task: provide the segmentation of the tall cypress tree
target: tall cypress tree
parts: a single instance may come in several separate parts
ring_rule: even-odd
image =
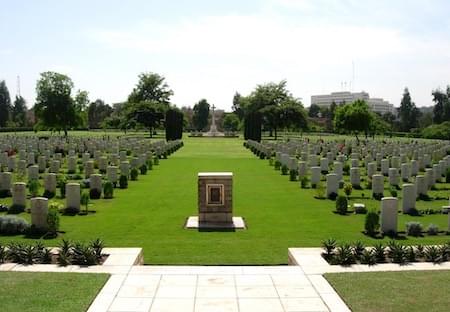
[[[11,102],[10,95],[8,89],[4,80],[3,80],[1,81],[0,82],[0,127],[4,127],[8,124],[7,123],[10,118],[11,110]]]
[[[27,110],[26,103],[25,99],[21,96],[16,96],[14,103],[14,105],[12,108],[12,121],[14,121],[16,127],[23,127],[25,126],[27,122],[26,117]]]

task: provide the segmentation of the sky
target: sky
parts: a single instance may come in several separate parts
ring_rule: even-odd
[[[75,88],[88,91],[90,100],[103,99],[107,104],[125,101],[135,85],[141,72],[155,72],[163,76],[175,95],[170,100],[179,107],[192,106],[202,98],[222,109],[230,111],[235,91],[247,96],[258,84],[286,80],[288,88],[295,97],[301,98],[305,106],[310,106],[310,96],[344,90],[368,92],[371,97],[381,97],[399,107],[404,88],[408,87],[414,102],[419,106],[432,106],[432,90],[446,87],[450,82],[450,0],[254,0],[200,1],[106,0],[50,1],[0,0],[0,80],[5,80],[13,99],[17,92],[17,77],[20,76],[20,92],[30,108],[34,103],[36,82],[43,71],[54,71],[68,75],[74,82]]]

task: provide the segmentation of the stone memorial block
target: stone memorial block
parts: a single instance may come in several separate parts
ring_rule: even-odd
[[[46,157],[42,155],[39,155],[38,158],[38,162],[39,172],[41,173],[45,172],[47,166]]]
[[[441,180],[440,166],[438,164],[434,164],[432,167],[433,173],[433,177],[435,182],[440,182]]]
[[[69,156],[68,160],[67,158],[67,162],[68,172],[71,173],[75,173],[77,169],[77,158],[74,156]]]
[[[26,207],[26,183],[22,182],[16,182],[13,184],[12,191],[12,203],[14,206],[25,207]]]
[[[326,191],[327,197],[330,197],[330,195],[335,194],[337,195],[338,194],[339,182],[337,174],[332,173],[326,175],[326,183],[327,181],[326,187]]]
[[[431,166],[431,155],[427,154],[426,153],[423,157],[423,161],[424,167],[428,167],[427,168]]]
[[[301,152],[301,160],[305,162],[309,161],[308,160],[308,153],[306,152]]]
[[[120,167],[120,171],[122,176],[123,175],[129,177],[130,171],[130,163],[128,161],[125,161],[121,162]]]
[[[39,178],[39,167],[37,165],[33,165],[29,167],[28,168],[28,179],[31,180],[38,180]]]
[[[430,168],[426,168],[425,171],[425,176],[427,181],[428,189],[429,189],[435,185],[434,170]]]
[[[99,158],[98,165],[100,171],[105,173],[108,165],[107,157],[106,156],[102,156]]]
[[[10,172],[0,172],[0,192],[2,197],[10,196],[11,195],[12,175]]]
[[[16,169],[16,156],[13,155],[8,158],[8,171],[10,172],[14,172]]]
[[[412,160],[411,163],[411,174],[412,176],[416,176],[418,174],[419,168],[419,164],[417,160]]]
[[[233,223],[233,209],[232,198],[233,176],[232,172],[220,172],[214,173],[198,173],[198,199],[199,219],[199,223],[228,224]]]
[[[116,166],[117,166],[119,162],[119,158],[118,154],[110,154],[109,156],[109,160],[111,164],[111,165]]]
[[[376,174],[372,176],[372,194],[374,197],[376,196],[384,193],[384,176],[382,175]]]
[[[388,176],[389,170],[389,160],[387,159],[382,159],[380,163],[381,163],[381,172],[384,176]]]
[[[48,229],[47,217],[48,215],[48,199],[43,197],[34,197],[36,198],[31,198],[31,222],[34,227],[39,230],[43,232],[47,231]]]
[[[417,175],[419,176],[416,176],[416,180],[415,182],[416,186],[417,196],[427,196],[428,186],[428,184],[425,176],[421,175]]]
[[[321,176],[321,168],[317,166],[315,166],[310,168],[311,172],[311,183],[312,185],[316,185],[320,182]]]
[[[320,161],[320,167],[322,172],[328,172],[328,167],[329,163],[327,158],[321,158]]]
[[[100,195],[102,191],[102,175],[100,174],[92,174],[89,179],[90,179],[90,188],[91,194],[94,192],[96,192],[96,194]]]
[[[138,157],[134,157],[131,159],[130,166],[131,164],[131,168],[138,168],[139,166],[139,159]],[[286,165],[288,164],[286,163],[285,163]]]
[[[346,161],[345,155],[341,155],[343,154],[339,155],[338,154],[337,161],[343,163]]]
[[[60,161],[55,159],[51,161],[50,170],[51,173],[58,173],[60,169]]]
[[[26,171],[27,165],[26,161],[21,159],[21,160],[18,161],[18,163],[17,170],[19,175],[25,175],[27,170]]]
[[[333,168],[334,166],[333,172],[337,175],[338,181],[341,181],[343,178],[343,163],[339,162],[340,161],[337,161],[333,162]]]
[[[410,210],[415,208],[417,194],[416,187],[414,184],[403,184],[402,189],[402,209],[403,213],[409,213]]]
[[[301,178],[307,175],[307,163],[304,161],[299,161],[298,164],[298,173],[300,178]]]
[[[92,160],[90,160],[85,163],[84,168],[85,178],[89,178],[93,173],[94,175],[94,161]]]
[[[113,182],[111,183],[116,184],[118,180],[118,167],[116,166],[108,166],[107,169],[107,177],[108,181]]]
[[[397,233],[398,206],[398,199],[394,197],[384,197],[381,201],[381,221],[380,219],[381,227],[381,231],[384,233]]]
[[[4,152],[0,153],[0,165],[4,167],[7,167],[8,165],[8,156],[7,152]]]
[[[389,168],[388,174],[389,178],[389,184],[392,186],[399,186],[399,180],[398,169],[396,168]]]
[[[57,183],[56,174],[54,173],[50,173],[44,176],[44,187],[45,191],[49,193],[54,194],[56,193],[56,187]]]
[[[351,162],[351,168],[358,168],[359,166],[359,160],[357,159],[353,159],[352,157]]]
[[[35,156],[33,152],[29,152],[31,153],[28,153],[27,158],[27,165],[34,165],[35,163]]]
[[[360,187],[360,175],[359,168],[355,167],[351,167],[353,168],[350,168],[350,181],[353,187]]]
[[[298,162],[296,158],[294,157],[290,157],[288,162],[288,166],[289,170],[297,170]]]
[[[313,154],[311,155],[309,155],[309,166],[312,167],[316,167],[318,165],[319,159],[318,161],[318,156]]]
[[[120,163],[121,162],[127,161],[127,152],[122,150],[122,151],[119,152]]]
[[[400,158],[397,156],[393,156],[391,159],[391,167],[393,168],[400,169]]]
[[[447,170],[446,161],[442,160],[441,160],[439,162],[441,176],[445,176],[446,168]]]
[[[367,169],[367,175],[369,178],[373,176],[376,172],[377,168],[377,164],[374,162],[370,162],[369,164],[368,162]]]
[[[85,165],[89,160],[90,162],[90,153],[86,152],[84,154],[83,152],[82,159],[83,165]]]
[[[401,166],[401,176],[403,181],[407,182],[409,180],[410,176],[410,165],[407,163],[402,163]]]
[[[58,153],[60,152],[56,153],[55,152],[54,159],[59,161],[60,163],[62,160],[62,153]]]
[[[78,183],[67,183],[66,186],[66,209],[68,209],[74,212],[79,212],[80,210],[80,184]]]

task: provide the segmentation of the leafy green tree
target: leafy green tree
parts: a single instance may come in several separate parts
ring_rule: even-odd
[[[144,101],[137,103],[128,103],[126,110],[127,111],[126,116],[127,125],[132,125],[134,121],[136,124],[140,124],[147,128],[150,132],[150,137],[152,137],[154,132],[157,127],[161,125],[162,121],[163,121],[166,108],[167,108],[165,104],[160,103],[153,101]]]
[[[319,111],[320,113],[320,108],[319,106],[315,104],[311,104],[311,106],[309,108],[308,112],[308,116],[312,118],[318,117]]]
[[[102,121],[109,117],[112,113],[113,109],[108,105],[104,103],[101,99],[97,99],[96,101],[89,104],[87,111],[88,120],[88,124],[89,128],[94,129],[100,128]]]
[[[78,126],[81,122],[75,103],[71,96],[71,93],[74,86],[72,81],[68,76],[54,72],[45,72],[40,74],[40,78],[37,83],[36,90],[37,95],[35,107],[35,112],[40,124],[45,127],[58,131],[63,130],[66,137],[68,129]]]
[[[197,131],[201,131],[205,129],[206,128],[208,124],[209,112],[210,106],[206,99],[201,99],[199,102],[194,105],[193,110],[193,122],[195,127]]]
[[[168,105],[170,102],[170,98],[173,94],[173,92],[165,81],[164,77],[156,73],[149,72],[147,73],[141,73],[139,76],[139,80],[137,84],[128,98],[128,102],[137,103],[145,101]]]
[[[334,125],[336,129],[342,132],[349,132],[354,134],[359,143],[358,133],[361,132],[368,133],[370,128],[373,117],[366,102],[362,100],[358,100],[350,104],[340,106],[336,109],[334,121]]]
[[[179,109],[175,107],[171,107],[166,111],[165,116],[165,123],[166,139],[167,141],[180,139],[182,138],[183,128],[184,115],[183,114]]]
[[[441,90],[437,89],[432,92],[433,98],[434,103],[435,101],[435,105],[433,109],[433,119],[434,123],[440,123],[444,121],[450,120],[450,106],[449,95]],[[450,93],[448,89],[446,91]]]
[[[400,130],[407,132],[413,128],[417,128],[419,124],[420,110],[416,106],[414,102],[412,102],[410,94],[408,88],[405,88],[399,109],[398,108],[399,113],[400,123]]]
[[[6,126],[8,121],[9,121],[11,110],[11,100],[10,95],[8,89],[4,80],[0,81],[0,127],[4,127]]]
[[[27,110],[26,103],[25,99],[21,96],[16,96],[13,107],[12,108],[12,120],[14,123],[16,127],[22,127],[26,126],[27,122]]]
[[[227,114],[226,114],[223,120],[223,128],[227,131],[237,131],[239,127],[240,122],[238,116],[237,117],[236,113],[229,113]]]
[[[240,95],[237,91],[233,97],[233,101],[232,108],[233,111],[239,119],[240,120],[242,120],[244,117],[244,111],[242,107],[241,106],[241,100],[242,96]]]

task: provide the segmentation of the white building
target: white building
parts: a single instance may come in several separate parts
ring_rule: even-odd
[[[395,113],[394,105],[380,98],[371,98],[367,92],[362,91],[362,92],[353,93],[346,91],[341,92],[334,92],[330,94],[322,95],[315,95],[311,96],[311,105],[314,104],[320,107],[329,107],[333,102],[338,105],[347,104],[351,103],[357,100],[362,100],[366,101],[369,107],[372,111],[377,112],[383,114],[387,112]]]

